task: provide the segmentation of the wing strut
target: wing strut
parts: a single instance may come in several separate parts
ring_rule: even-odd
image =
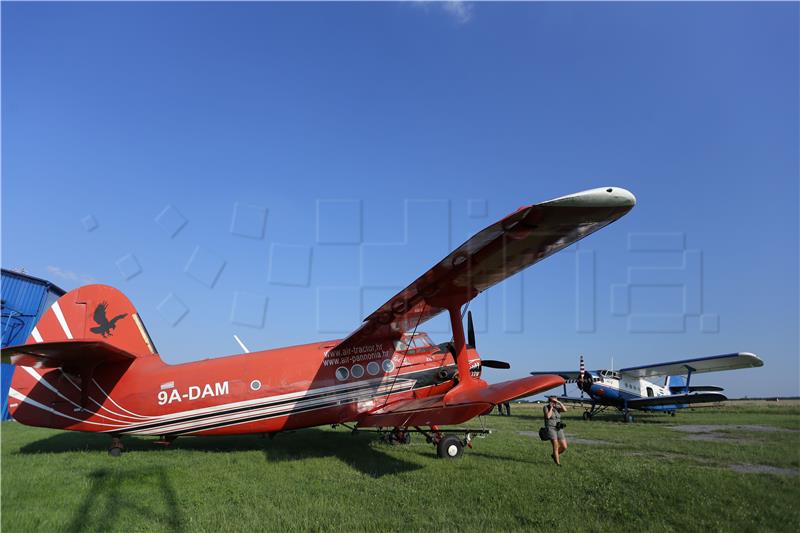
[[[694,370],[694,368],[688,365],[684,365],[687,369],[687,376],[685,388],[685,394],[689,394],[689,389],[691,377]]]
[[[459,375],[459,383],[464,384],[476,381],[476,379],[471,375],[463,326],[461,313],[458,305],[452,305],[448,308],[451,324],[455,348],[455,357]]]

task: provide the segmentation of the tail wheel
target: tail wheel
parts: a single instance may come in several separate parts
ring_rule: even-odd
[[[454,435],[448,435],[441,439],[437,446],[438,457],[445,459],[455,459],[460,458],[463,454],[463,444],[461,439]]]

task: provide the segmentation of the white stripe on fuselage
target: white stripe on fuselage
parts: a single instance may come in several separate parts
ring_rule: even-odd
[[[62,417],[68,419],[81,423],[119,428],[123,428],[126,426],[119,426],[107,423],[94,422],[86,420],[82,420],[62,413],[46,405],[40,403],[20,393],[13,388],[9,388],[9,396],[28,404],[43,410]]]
[[[385,395],[391,392],[404,392],[413,388],[415,380],[407,380],[404,384],[394,384],[388,383],[364,390],[352,391],[343,391],[342,393],[319,398],[301,399],[295,402],[275,404],[273,401],[260,407],[236,413],[216,416],[208,416],[201,419],[160,426],[155,428],[149,428],[139,431],[131,431],[132,434],[156,435],[190,431],[194,428],[198,428],[222,422],[231,422],[230,426],[238,421],[262,415],[279,414],[288,414],[297,409],[307,409],[311,407],[331,407],[337,405],[341,405]]]
[[[102,415],[94,411],[90,411],[82,407],[65,396],[55,387],[51,384],[41,375],[32,368],[28,366],[22,366],[22,369],[32,376],[36,381],[44,386],[58,396],[73,405],[78,410],[87,412],[91,412],[93,416],[97,416],[104,419],[123,424],[129,424],[131,421],[116,419]]]

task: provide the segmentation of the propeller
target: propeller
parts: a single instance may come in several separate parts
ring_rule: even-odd
[[[475,334],[473,320],[471,311],[468,311],[467,316],[468,325],[467,344],[469,347],[475,349],[476,345]]]
[[[510,369],[511,367],[510,363],[504,361],[485,359],[481,359],[480,363],[482,367],[500,369]]]
[[[473,321],[472,312],[468,310],[467,315],[467,346],[473,349],[477,348],[476,347],[475,330]],[[481,367],[498,369],[510,369],[511,367],[510,363],[503,361],[487,359],[481,359],[480,364]]]
[[[591,386],[593,382],[593,379],[590,373],[586,371],[585,366],[583,355],[580,355],[579,371],[579,375],[576,383],[581,392],[581,398],[583,398],[585,392],[590,393]]]

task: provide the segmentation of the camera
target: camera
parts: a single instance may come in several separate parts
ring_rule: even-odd
[[[565,428],[566,426],[566,424],[560,421],[558,422],[557,422],[555,426],[556,430],[561,430]]]

